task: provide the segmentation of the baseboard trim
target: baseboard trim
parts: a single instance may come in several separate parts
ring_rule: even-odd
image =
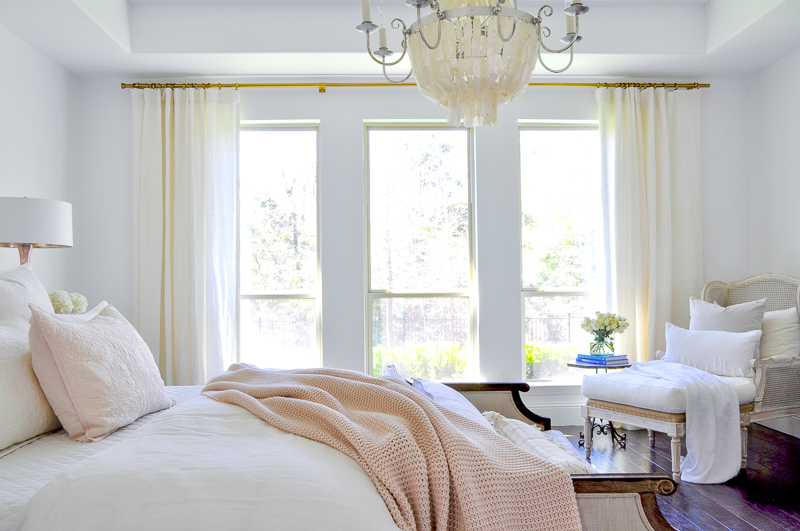
[[[759,421],[758,424],[797,438],[800,438],[800,417],[786,417],[782,418]]]

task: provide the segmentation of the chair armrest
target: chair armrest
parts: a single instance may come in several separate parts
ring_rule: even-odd
[[[669,476],[656,474],[595,474],[591,475],[571,475],[584,528],[591,531],[608,529],[607,523],[623,516],[628,516],[626,529],[665,531],[674,531],[660,510],[656,495],[672,495],[677,489],[677,483]],[[629,517],[637,510],[644,514],[646,522]],[[630,502],[631,498],[639,502],[632,506]]]
[[[774,359],[756,360],[752,364],[755,371],[754,382],[756,386],[755,409],[754,420],[761,418],[778,418],[782,416],[796,415],[800,409],[800,362],[799,358]],[[772,415],[765,415],[770,411]]]
[[[530,390],[529,384],[522,382],[513,382],[511,383],[444,383],[450,387],[459,392],[481,411],[495,411],[506,417],[524,421],[530,424],[537,424],[544,430],[551,430],[551,418],[541,416],[528,409],[522,401],[520,392],[526,392]]]

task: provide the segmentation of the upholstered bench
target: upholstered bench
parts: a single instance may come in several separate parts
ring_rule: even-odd
[[[672,473],[676,482],[680,480],[680,455],[681,439],[686,433],[686,390],[668,381],[632,374],[627,370],[612,373],[584,376],[582,391],[588,400],[582,410],[585,426],[585,454],[590,458],[592,443],[592,419],[598,418],[611,422],[623,423],[648,429],[652,447],[656,430],[671,436]],[[742,443],[742,468],[746,467],[747,451],[747,430],[750,422],[800,415],[800,350],[781,341],[773,342],[770,350],[780,347],[778,353],[765,351],[765,337],[761,336],[761,354],[766,359],[754,359],[751,364],[755,377],[723,377],[734,386],[739,402]],[[730,283],[711,281],[703,288],[702,300],[724,307],[766,299],[766,312],[779,312],[800,307],[800,279],[783,275],[765,274]]]
[[[686,390],[674,382],[622,372],[588,375],[583,377],[582,394],[589,399],[581,411],[584,418],[585,453],[587,458],[591,456],[592,438],[592,419],[597,418],[629,424],[648,429],[651,446],[655,445],[655,432],[662,432],[671,437],[671,453],[673,478],[679,482],[680,472],[681,438],[685,435],[686,415]],[[756,395],[756,387],[752,379],[740,377],[723,378],[734,387],[739,401],[742,432],[742,467],[746,467],[747,449],[747,428],[750,423],[749,415],[754,409],[753,401]],[[660,361],[650,363],[669,363]]]

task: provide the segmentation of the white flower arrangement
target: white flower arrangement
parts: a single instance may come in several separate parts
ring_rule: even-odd
[[[80,314],[85,313],[87,309],[88,305],[88,301],[86,297],[79,293],[71,293],[70,296],[73,306],[73,311]]]
[[[78,293],[70,293],[60,290],[49,294],[49,297],[55,312],[60,314],[77,313],[83,313],[86,311],[88,304],[86,297]]]
[[[593,319],[585,317],[580,327],[594,336],[597,343],[609,343],[612,335],[616,333],[622,333],[628,328],[629,324],[625,318],[612,313],[604,313],[596,312],[596,317]]]

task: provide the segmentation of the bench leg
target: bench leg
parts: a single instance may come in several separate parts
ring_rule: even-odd
[[[741,463],[741,469],[747,469],[748,439],[748,426],[741,426],[741,456],[742,454]]]
[[[676,482],[680,482],[681,451],[681,441],[680,437],[674,436],[671,439],[671,450],[672,468],[673,478]]]
[[[591,452],[593,432],[593,423],[591,418],[586,417],[584,421],[584,449],[586,458],[591,458]]]
[[[655,447],[655,436],[656,432],[653,430],[648,430],[649,442],[651,447]]]

